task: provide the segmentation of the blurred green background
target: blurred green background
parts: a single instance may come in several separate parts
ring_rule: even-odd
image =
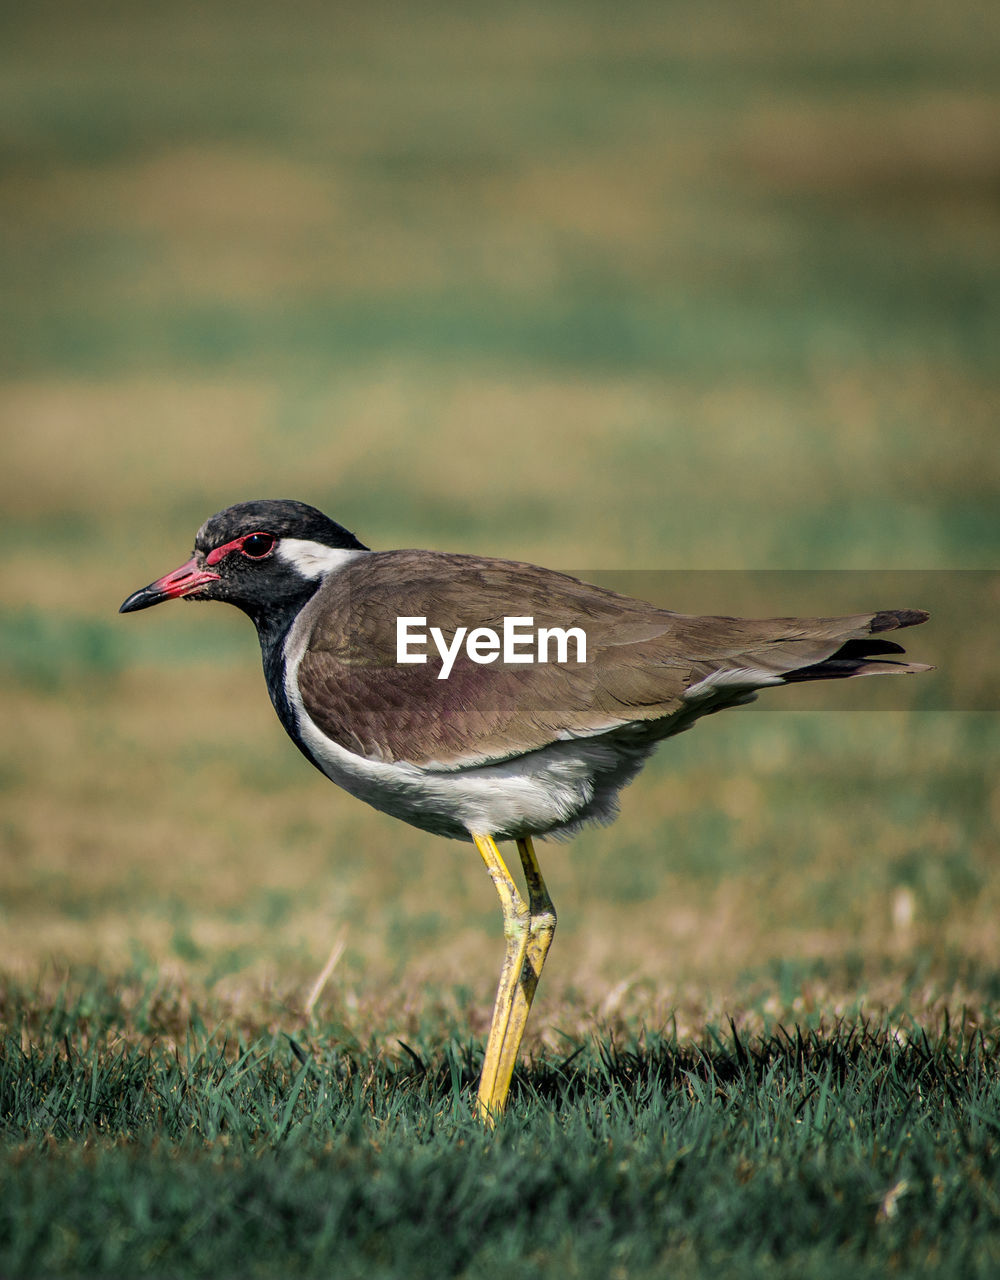
[[[499,941],[493,892],[472,854],[370,812],[309,771],[273,720],[246,620],[222,610],[171,609],[122,620],[114,613],[124,595],[181,562],[206,515],[245,497],[296,497],[323,507],[374,547],[417,545],[524,558],[573,571],[798,569],[920,573],[943,599],[860,599],[845,610],[916,605],[939,609],[909,647],[944,669],[908,709],[821,716],[795,689],[772,694],[773,714],[732,713],[667,746],[626,796],[621,823],[545,856],[562,919],[536,1035],[595,1019],[699,1017],[773,1001],[934,1001],[984,997],[1000,982],[996,874],[1000,736],[994,711],[998,550],[997,352],[1000,348],[1000,19],[982,3],[798,3],[275,4],[5,5],[0,53],[0,486],[6,542],[0,621],[3,969],[45,984],[92,963],[118,975],[151,965],[258,1018],[306,987],[341,929],[348,947],[326,997],[347,1019],[399,1029],[432,992],[487,1014]],[[874,681],[848,699],[863,708]]]

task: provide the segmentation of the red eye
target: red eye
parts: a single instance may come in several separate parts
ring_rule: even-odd
[[[255,533],[243,539],[240,549],[245,556],[255,559],[263,558],[270,553],[274,546],[276,541],[275,537],[268,533]]]

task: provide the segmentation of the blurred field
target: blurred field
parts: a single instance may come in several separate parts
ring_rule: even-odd
[[[213,1024],[304,1034],[304,997],[338,937],[346,949],[317,1007],[326,1042],[385,1047],[436,1026],[484,1036],[501,949],[495,895],[470,847],[433,839],[366,809],[313,773],[287,742],[267,701],[250,624],[218,608],[115,617],[124,595],[181,562],[206,515],[244,497],[295,496],[324,508],[374,546],[429,546],[529,559],[572,571],[793,570],[803,597],[837,577],[838,609],[857,573],[858,609],[919,605],[944,610],[908,647],[943,670],[890,695],[859,681],[840,712],[818,710],[800,690],[774,691],[767,711],[731,712],[666,745],[628,793],[618,825],[541,851],[561,923],[529,1032],[531,1048],[555,1053],[570,1038],[673,1027],[683,1040],[732,1015],[745,1030],[865,1013],[940,1030],[946,1014],[991,1026],[1000,1000],[999,768],[996,676],[1000,345],[1000,62],[996,14],[977,4],[641,4],[271,6],[39,4],[8,11],[0,51],[0,502],[2,506],[0,979],[41,1008],[105,983],[122,991],[125,1034],[144,1035],[134,1012],[150,989]],[[926,583],[935,601],[896,597],[907,581]],[[893,598],[868,599],[883,574]]]

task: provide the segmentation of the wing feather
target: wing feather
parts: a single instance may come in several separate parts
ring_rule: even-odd
[[[373,760],[409,762],[423,767],[449,769],[516,757],[562,739],[642,728],[652,739],[669,733],[669,718],[689,714],[704,690],[710,689],[712,706],[746,700],[748,690],[784,681],[790,672],[819,667],[846,643],[871,635],[873,614],[843,618],[750,620],[676,614],[548,570],[513,562],[431,552],[395,551],[365,555],[329,577],[313,602],[316,619],[298,670],[298,684],[307,713],[327,736],[348,750]],[[450,638],[459,626],[502,629],[504,616],[531,616],[535,627],[581,627],[587,635],[587,663],[477,664],[461,649],[447,680],[438,678],[442,662],[431,644],[426,664],[399,664],[396,660],[396,617],[421,616]]]

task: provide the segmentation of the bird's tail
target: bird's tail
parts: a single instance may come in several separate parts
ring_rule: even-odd
[[[833,679],[876,674],[910,674],[933,670],[932,665],[888,659],[885,655],[905,653],[902,646],[890,640],[875,638],[875,634],[921,624],[930,617],[926,610],[882,610],[872,616],[868,624],[869,635],[847,639],[836,651],[820,661],[787,671],[783,675],[784,682],[789,683],[825,679]]]

